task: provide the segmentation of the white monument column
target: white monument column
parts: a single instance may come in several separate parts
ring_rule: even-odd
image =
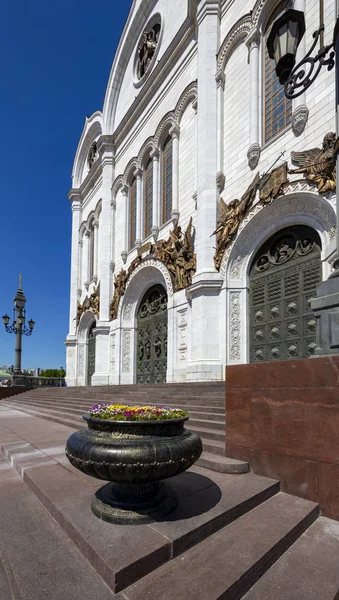
[[[176,125],[174,125],[169,132],[172,138],[172,211],[171,216],[173,220],[178,221],[179,217],[179,142],[180,128]]]
[[[143,205],[142,182],[142,172],[139,168],[135,173],[136,177],[136,201],[137,205],[136,210],[136,235],[135,246],[140,247],[142,242],[143,234]]]
[[[108,385],[109,381],[110,354],[109,347],[109,332],[110,328],[109,315],[111,298],[110,297],[111,287],[110,283],[111,273],[110,269],[111,251],[111,191],[114,178],[114,148],[111,136],[101,136],[97,142],[99,155],[102,169],[102,205],[100,217],[100,224],[98,240],[98,262],[100,266],[100,279],[98,282],[100,285],[100,315],[96,325],[95,336],[96,334],[96,357],[95,372],[92,378],[92,385]]]
[[[306,126],[308,118],[309,111],[306,105],[306,92],[303,92],[302,94],[293,100],[293,106],[292,125],[293,131],[296,136],[300,135],[304,130]],[[305,57],[307,51],[306,48],[306,35],[304,35],[300,42],[297,50],[296,59],[296,65]],[[295,0],[293,8],[296,10],[301,11],[305,13],[305,0]]]
[[[155,148],[151,153],[151,157],[153,161],[153,190],[152,213],[152,235],[156,241],[158,236],[159,230],[159,216],[160,212],[159,199],[159,167],[160,169],[159,160],[159,151]]]
[[[128,234],[129,216],[128,193],[128,187],[124,185],[121,189],[123,200],[124,219],[123,228],[123,249],[121,255],[123,262],[125,263],[127,259],[128,249]]]
[[[224,367],[220,360],[219,335],[219,293],[223,282],[215,268],[213,258],[215,251],[215,236],[212,236],[217,224],[219,194],[216,183],[217,167],[217,128],[218,124],[217,111],[216,57],[220,44],[220,26],[221,0],[201,0],[198,6],[198,101],[197,124],[198,147],[197,154],[197,217],[195,227],[195,249],[197,257],[197,269],[192,286],[186,291],[192,301],[192,335],[191,356],[187,370],[187,379],[197,381],[217,380],[223,378]]]
[[[71,271],[70,294],[70,305],[69,328],[69,334],[75,334],[76,328],[75,320],[77,312],[77,306],[79,282],[80,265],[79,264],[79,253],[78,249],[79,245],[79,231],[81,219],[81,214],[82,210],[81,206],[82,200],[79,190],[71,189],[69,193],[69,198],[72,204],[72,229],[71,252]]]
[[[246,42],[249,52],[249,62],[250,66],[249,70],[250,82],[250,106],[249,113],[250,135],[250,146],[247,153],[249,167],[253,170],[257,167],[260,157],[261,151],[259,133],[259,57],[260,35],[258,30],[254,30],[250,35]]]

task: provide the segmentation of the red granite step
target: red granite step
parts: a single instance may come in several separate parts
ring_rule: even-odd
[[[120,596],[114,596],[102,579],[52,518],[15,470],[0,455],[0,473],[1,477],[0,494],[1,513],[0,526],[0,600],[64,600],[68,598],[74,600],[114,600],[118,600]]]
[[[238,600],[250,588],[311,524],[319,515],[319,508],[315,503],[285,494],[279,493],[203,541],[190,549],[183,555],[162,566],[124,591],[127,600],[138,600],[146,598],[150,600],[196,600],[200,599],[217,600]],[[277,597],[276,590],[272,596],[267,596],[270,600]],[[265,600],[265,595],[261,596],[259,600]],[[289,600],[295,599],[292,595]]]
[[[18,437],[18,441],[1,442],[2,431],[0,427],[0,440],[1,450],[14,466],[51,515],[113,590],[118,592],[152,571],[173,557],[185,552],[276,493],[279,489],[278,482],[251,474],[235,476],[215,473],[196,467],[171,479],[169,483],[177,492],[179,500],[178,508],[164,521],[141,526],[115,526],[102,522],[93,515],[90,507],[92,495],[100,482],[82,474],[71,467],[65,468],[65,456],[61,449],[66,441],[70,431],[65,427],[65,438],[61,446],[62,427],[58,427],[58,440],[55,452],[47,440],[49,424],[33,417],[21,418],[19,413],[12,412],[2,416],[2,424],[10,428],[12,437],[18,430],[25,439]],[[42,450],[48,444],[48,455]],[[29,442],[34,439],[34,446]]]
[[[338,566],[339,548],[339,523],[321,516],[277,561],[245,595],[243,600],[262,600],[266,599],[287,600],[333,600],[339,596],[339,570]]]
[[[249,464],[246,462],[224,456],[218,456],[212,453],[204,451],[197,462],[199,466],[219,472],[224,473],[230,473],[234,474],[243,473],[247,473],[249,470]]]

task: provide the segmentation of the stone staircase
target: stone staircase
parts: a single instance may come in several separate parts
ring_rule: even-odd
[[[97,600],[272,600],[336,600],[339,596],[339,523],[321,516],[317,503],[280,492],[280,482],[251,473],[231,474],[209,470],[196,466],[169,480],[179,499],[178,508],[164,520],[147,525],[125,526],[108,524],[96,518],[90,508],[93,495],[103,482],[77,471],[66,459],[64,449],[67,438],[79,425],[79,413],[65,403],[58,416],[50,412],[43,398],[49,397],[50,410],[58,410],[53,390],[26,393],[32,401],[25,403],[23,394],[0,403],[0,600]],[[83,413],[81,402],[88,403],[84,389],[78,410]],[[63,424],[54,418],[67,421],[75,421],[73,426]],[[73,391],[67,390],[69,401]],[[37,404],[39,395],[42,404]]]
[[[186,409],[189,413],[189,421],[187,427],[198,434],[202,438],[203,448],[203,453],[198,462],[199,465],[216,471],[228,473],[244,473],[249,470],[248,463],[234,459],[225,456],[225,382],[212,382],[208,383],[198,383],[151,385],[135,385],[56,388],[43,388],[25,392],[0,402],[2,404],[41,418],[45,418],[58,423],[76,428],[85,427],[82,417],[91,405],[99,403],[138,404],[148,404],[178,406]]]

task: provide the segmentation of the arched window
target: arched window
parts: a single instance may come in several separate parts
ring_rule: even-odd
[[[137,204],[136,200],[137,194],[136,178],[134,177],[131,183],[129,191],[129,251],[134,247],[136,238],[136,216]]]
[[[270,16],[266,29],[264,39],[264,94],[264,143],[266,143],[291,123],[292,115],[292,101],[286,98],[284,92],[284,87],[280,84],[275,72],[275,65],[274,60],[270,59],[267,49],[267,39],[271,28],[276,18],[290,6],[291,2],[287,0],[279,4]]]
[[[171,217],[172,209],[172,159],[173,155],[172,150],[172,140],[171,136],[168,136],[163,146],[162,153],[161,176],[162,198],[162,209],[161,220],[162,224],[166,223]]]
[[[146,167],[144,171],[144,237],[151,235],[153,216],[153,212],[152,208],[153,202],[153,160],[150,158],[147,163]]]

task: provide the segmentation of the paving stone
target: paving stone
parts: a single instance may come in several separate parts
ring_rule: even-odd
[[[16,472],[4,459],[0,457],[0,473],[1,477],[0,496],[1,509],[0,530],[0,584],[1,600],[62,600],[97,600],[118,600],[119,596],[115,596],[55,522]]]

